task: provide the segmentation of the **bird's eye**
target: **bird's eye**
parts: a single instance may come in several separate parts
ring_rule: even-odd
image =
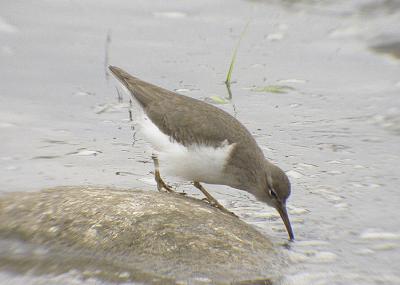
[[[277,196],[275,192],[271,189],[269,191],[270,196],[276,199],[277,199]]]

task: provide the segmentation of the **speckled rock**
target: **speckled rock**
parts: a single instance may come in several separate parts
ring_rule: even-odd
[[[32,193],[16,193],[4,195],[0,199],[0,266],[3,270],[26,271],[42,274],[59,274],[77,269],[84,277],[95,277],[114,282],[138,281],[150,284],[268,284],[279,276],[279,271],[284,263],[282,256],[266,237],[239,219],[223,213],[201,201],[179,195],[147,191],[125,190],[97,187],[60,187]]]

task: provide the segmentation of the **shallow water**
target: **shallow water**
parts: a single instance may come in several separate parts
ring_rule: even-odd
[[[232,100],[218,105],[238,117],[252,132],[269,158],[288,171],[293,187],[289,210],[297,240],[287,251],[292,262],[282,284],[400,284],[400,223],[398,218],[400,159],[400,61],[395,57],[399,51],[387,49],[399,40],[400,8],[394,1],[275,1],[214,1],[183,3],[176,1],[104,1],[88,2],[59,0],[38,2],[34,4],[12,1],[0,3],[0,188],[2,192],[31,191],[50,186],[92,184],[153,189],[151,154],[146,143],[134,135],[129,118],[129,97],[116,91],[115,83],[106,72],[105,65],[116,65],[145,80],[196,98],[213,101],[213,95],[224,99],[229,95],[223,84],[235,44],[248,21],[249,26],[242,39],[232,77]],[[277,247],[285,243],[286,233],[277,213],[245,193],[221,186],[209,186],[210,191],[224,204],[244,219],[275,239]],[[82,284],[78,272],[57,276],[21,276],[3,271],[0,284],[64,282]],[[283,93],[256,92],[276,85],[291,86]],[[197,197],[202,196],[186,183],[178,183],[179,188]]]

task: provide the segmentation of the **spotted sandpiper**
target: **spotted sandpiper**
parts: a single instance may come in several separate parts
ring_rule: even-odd
[[[138,130],[152,146],[154,150],[152,157],[155,168],[155,179],[159,190],[174,191],[160,177],[160,166],[162,171],[192,182],[195,187],[202,191],[209,203],[225,212],[231,213],[222,206],[216,199],[212,197],[200,183],[217,184],[227,185],[231,187],[251,193],[259,200],[275,208],[279,213],[286,227],[290,240],[295,239],[291,226],[286,208],[286,203],[291,191],[289,179],[281,169],[267,160],[264,156],[262,151],[248,130],[235,118],[223,110],[199,100],[175,93],[141,80],[132,76],[118,67],[110,66],[110,70],[131,93],[143,112],[136,120]]]

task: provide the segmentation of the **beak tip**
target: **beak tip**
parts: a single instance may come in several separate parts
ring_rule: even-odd
[[[289,236],[289,241],[292,242],[293,242],[295,238],[294,235],[289,218],[286,208],[284,205],[281,205],[281,207],[277,207],[277,209],[284,223]]]

